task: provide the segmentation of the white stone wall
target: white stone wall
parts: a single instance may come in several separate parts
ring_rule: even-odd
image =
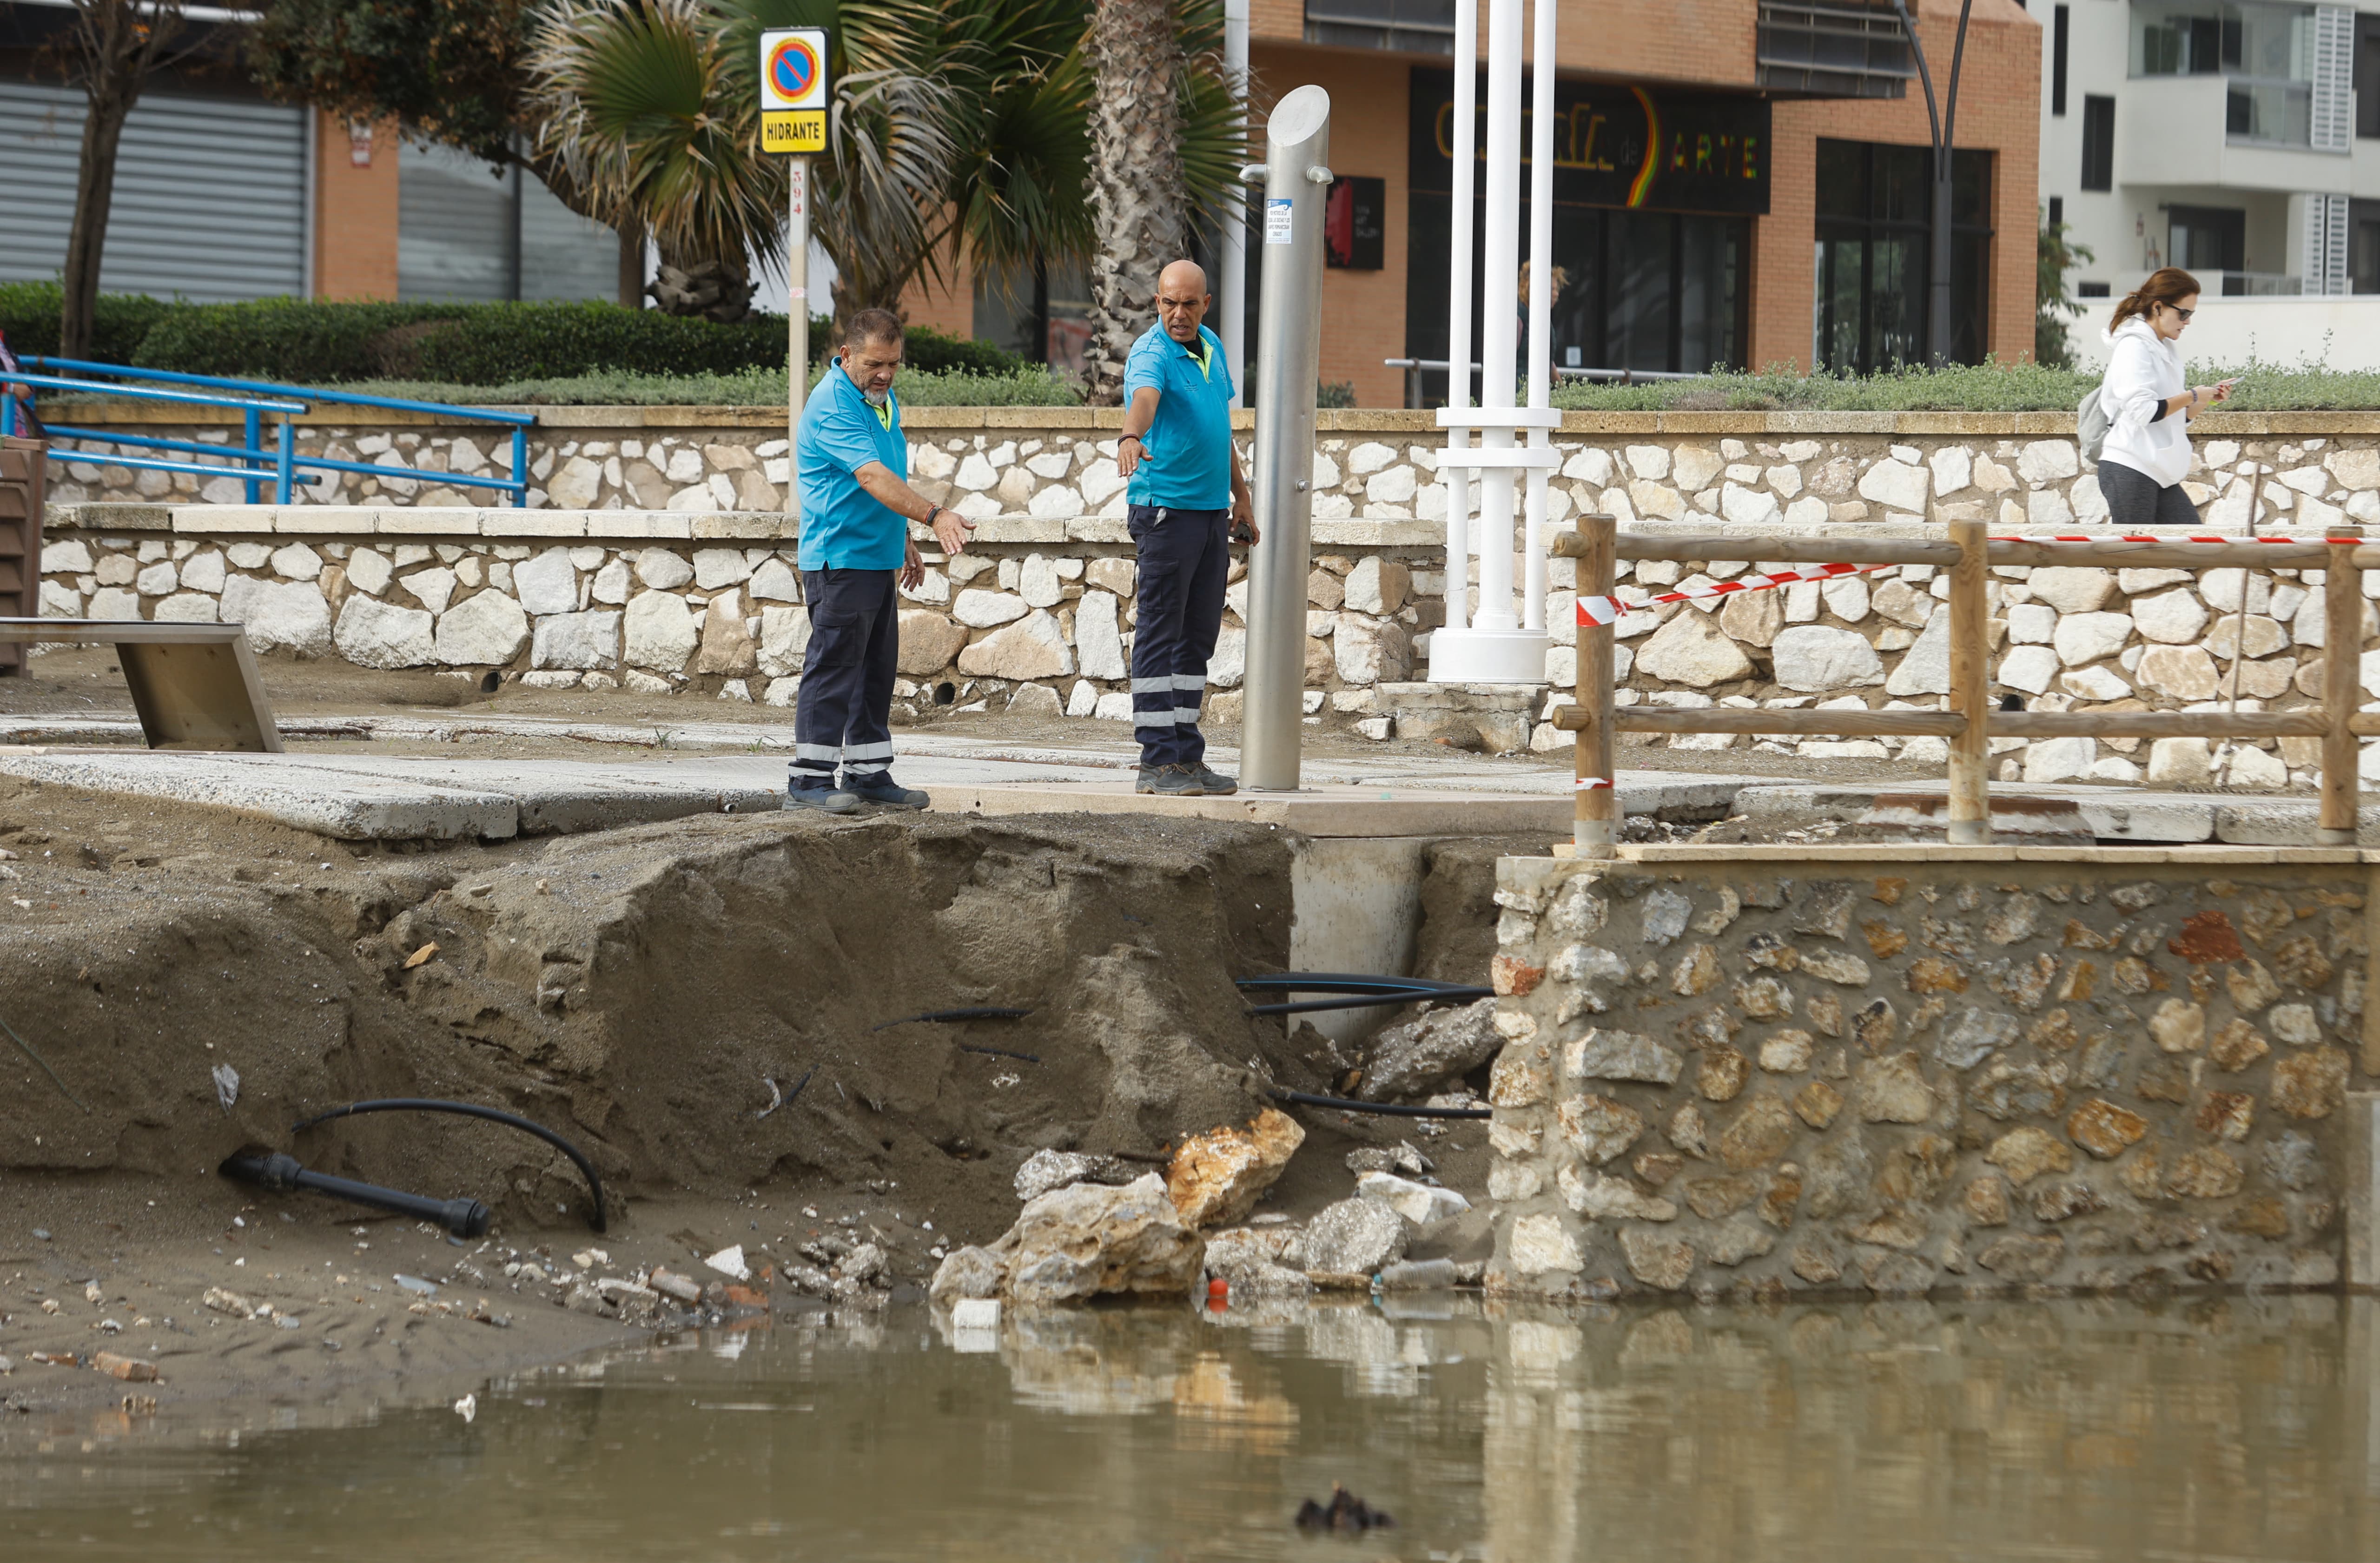
[[[516,667],[536,685],[613,681],[736,697],[789,700],[807,629],[792,565],[796,525],[782,515],[783,426],[737,412],[552,408],[531,442],[540,487],[530,509],[444,509],[460,492],[406,479],[359,479],[339,490],[348,505],[78,507],[75,494],[137,492],[131,473],[68,461],[58,477],[45,612],[172,617],[238,612],[264,646],[390,666]],[[1749,553],[1774,533],[1920,534],[1963,516],[2014,533],[2105,526],[2097,481],[2058,415],[1573,415],[1548,503],[1556,525],[1598,510],[1633,527],[1741,536]],[[927,581],[904,602],[904,697],[1123,717],[1135,584],[1113,459],[1113,415],[1056,409],[916,409],[908,415],[915,482],[980,527],[965,557],[930,560]],[[1991,626],[1997,680],[2034,709],[2160,709],[2228,703],[2244,604],[2236,700],[2246,710],[2311,704],[2324,636],[2319,571],[1996,570]],[[1444,620],[1444,503],[1427,414],[1324,413],[1314,466],[1316,567],[1309,580],[1308,707],[1373,735],[1443,733],[1447,713],[1397,686],[1426,675],[1430,635]],[[1947,689],[1946,581],[1918,566],[1633,613],[1621,622],[1621,702],[1936,709]],[[2214,527],[2313,534],[2380,521],[2380,415],[2210,418],[2187,488]],[[2197,781],[2210,757],[2194,740],[2000,740],[2003,778]],[[1550,687],[1524,714],[1475,724],[1489,746],[1567,745],[1548,719],[1574,678],[1572,565],[1552,562]],[[1630,735],[1642,745],[1940,761],[1942,741]],[[429,465],[486,463],[485,436],[431,428],[330,433]],[[2254,788],[2310,780],[2314,740],[2278,740],[2235,749],[2223,779]],[[1706,584],[1757,567],[1756,560],[1639,563],[1620,577],[1629,594]],[[1244,643],[1238,570],[1214,675],[1228,717]]]

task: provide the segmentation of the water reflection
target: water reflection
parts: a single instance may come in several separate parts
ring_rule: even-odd
[[[1010,1315],[982,1341],[954,1341],[923,1311],[833,1316],[684,1340],[485,1385],[471,1424],[438,1405],[379,1409],[325,1423],[314,1407],[262,1407],[200,1425],[181,1414],[0,1424],[0,1534],[7,1558],[435,1557],[462,1547],[498,1559],[2364,1559],[2380,1550],[2372,1302],[2311,1297],[2236,1298],[2149,1306],[2104,1302],[1559,1312],[1431,1296],[1245,1312],[1139,1308]],[[1358,1541],[1295,1535],[1289,1516],[1337,1481],[1398,1516],[1400,1528]]]

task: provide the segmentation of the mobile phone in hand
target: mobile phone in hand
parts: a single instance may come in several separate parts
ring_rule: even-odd
[[[1243,544],[1252,543],[1255,535],[1252,527],[1248,523],[1236,521],[1231,527],[1229,536],[1231,541]]]

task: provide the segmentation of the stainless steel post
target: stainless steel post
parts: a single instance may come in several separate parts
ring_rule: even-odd
[[[1330,99],[1324,89],[1307,84],[1281,98],[1268,120],[1262,289],[1259,313],[1253,501],[1261,540],[1250,552],[1241,783],[1253,790],[1294,791],[1299,786],[1314,448],[1324,249],[1322,229],[1328,194]]]

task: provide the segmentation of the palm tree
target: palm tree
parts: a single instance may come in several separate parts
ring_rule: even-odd
[[[1164,265],[1184,254],[1189,209],[1183,178],[1180,90],[1184,63],[1172,6],[1167,0],[1095,0],[1089,42],[1098,85],[1090,120],[1093,154],[1087,191],[1097,227],[1097,246],[1089,272],[1094,311],[1087,361],[1091,402],[1111,405],[1121,400],[1123,372],[1133,341],[1153,319],[1157,277]]]
[[[986,266],[1091,255],[1099,234],[1080,195],[1092,164],[1092,33],[1080,0],[549,0],[530,49],[533,164],[567,203],[619,228],[639,224],[653,233],[671,268],[742,273],[745,254],[773,261],[783,252],[783,162],[759,150],[758,35],[771,28],[821,25],[831,30],[834,91],[828,152],[813,164],[813,232],[835,261],[837,319],[870,306],[895,309],[912,281],[939,276],[961,251]],[[1199,0],[1184,17],[1165,12],[1167,33],[1185,65],[1173,75],[1176,211],[1218,204],[1235,185],[1239,136],[1236,84],[1226,81],[1213,53],[1220,36],[1220,0]],[[1154,268],[1140,294],[1144,314],[1153,292]]]

